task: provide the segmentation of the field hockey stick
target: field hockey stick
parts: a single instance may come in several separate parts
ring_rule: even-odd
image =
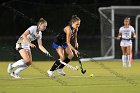
[[[74,67],[60,60],[60,63],[73,70],[78,70],[80,68],[78,66]]]
[[[104,37],[106,38],[119,40],[132,40],[137,38],[131,38],[127,39],[115,37],[107,36]]]
[[[83,74],[87,73],[86,72],[85,68],[84,70],[83,67],[81,60],[80,61],[81,57],[79,53],[77,57],[78,58],[78,62],[80,66],[81,73]],[[78,50],[78,48],[75,49]]]
[[[80,59],[81,59],[80,55],[78,55],[78,61],[80,65],[81,73],[83,74],[87,73],[86,72],[85,68],[84,70],[83,67],[82,63]]]
[[[103,36],[106,38],[110,39],[114,39],[119,40],[119,38],[117,37],[107,36]]]
[[[64,62],[59,59],[60,63],[73,70],[78,70],[80,68],[77,66],[75,67]],[[51,54],[49,57],[54,59],[55,60],[56,60],[55,57],[54,58]]]

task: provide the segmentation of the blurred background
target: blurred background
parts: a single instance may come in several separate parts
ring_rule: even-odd
[[[0,60],[3,61],[12,61],[17,60],[19,56],[20,57],[18,53],[15,49],[15,44],[20,35],[31,25],[35,25],[37,21],[41,18],[43,18],[47,20],[48,24],[48,26],[45,32],[43,32],[43,44],[53,56],[57,57],[56,51],[52,49],[52,44],[54,36],[62,31],[63,27],[67,25],[71,18],[71,16],[76,14],[82,20],[80,25],[78,34],[79,50],[85,53],[90,57],[100,57],[101,55],[101,41],[100,16],[98,10],[99,7],[118,6],[136,6],[140,5],[140,2],[139,2],[135,0],[106,0],[108,1],[102,0],[0,0],[0,53]],[[33,59],[34,60],[50,60],[44,54],[37,49],[32,49]],[[121,52],[119,44],[119,41],[116,41],[115,46],[115,58],[120,60],[121,56]],[[119,27],[123,25],[123,21],[122,23],[123,18],[119,18],[120,24],[117,26]],[[132,26],[134,26],[134,24],[132,21]],[[116,36],[118,32],[116,32],[115,35]],[[36,42],[33,43],[37,44]]]

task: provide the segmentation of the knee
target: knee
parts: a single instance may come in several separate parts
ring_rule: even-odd
[[[65,58],[66,57],[62,56],[60,57],[61,61],[65,60]]]
[[[25,64],[28,66],[30,66],[32,63],[33,62],[29,62]]]
[[[130,52],[128,52],[127,55],[130,55]]]
[[[24,60],[26,65],[29,66],[32,64],[32,60],[31,59],[27,59],[25,60]]]
[[[68,53],[68,58],[71,59],[75,56],[73,55],[75,54],[71,53],[69,55]]]
[[[122,53],[122,55],[126,55],[126,53]]]
[[[127,55],[127,52],[122,51],[122,55]]]

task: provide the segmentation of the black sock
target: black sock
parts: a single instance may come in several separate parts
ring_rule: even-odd
[[[70,61],[70,60],[67,56],[63,62],[67,63],[67,65]],[[61,64],[59,67],[59,69],[61,69],[66,65]]]
[[[56,70],[57,67],[61,64],[60,61],[61,60],[56,60],[52,67],[51,67],[50,71],[52,71]]]

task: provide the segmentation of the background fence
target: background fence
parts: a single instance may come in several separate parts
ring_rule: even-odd
[[[81,24],[79,28],[78,37],[79,47],[80,51],[84,52],[85,53],[90,57],[99,57],[101,56],[100,31],[100,20],[98,10],[99,6],[106,6],[109,4],[117,4],[116,2],[120,3],[118,2],[120,1],[116,0],[112,1],[110,0],[106,2],[97,0],[89,0],[89,2],[84,4],[84,0],[81,0],[81,4],[80,1],[76,0],[69,1],[72,1],[68,3],[58,2],[62,4],[57,4],[55,1],[54,4],[50,3],[45,3],[48,1],[44,0],[41,0],[45,2],[43,4],[41,1],[37,2],[34,1],[30,2],[27,0],[12,0],[8,2],[2,2],[0,6],[0,25],[1,29],[0,34],[0,60],[3,61],[9,61],[14,60],[16,59],[16,55],[14,55],[19,53],[15,50],[15,44],[19,36],[30,26],[36,24],[33,22],[36,22],[42,17],[47,20],[48,24],[47,30],[43,33],[43,43],[44,47],[46,47],[50,53],[56,57],[57,57],[56,51],[52,49],[52,45],[53,39],[54,36],[62,31],[63,27],[65,27],[68,23],[71,18],[71,16],[75,14],[79,16],[81,20]],[[32,49],[33,55],[33,60],[47,60],[50,58],[48,58],[41,52],[37,49]],[[121,58],[121,52],[119,44],[117,44],[116,46],[115,44],[117,55],[115,55],[115,58]],[[127,2],[121,2],[129,5],[131,0],[127,0]],[[24,16],[27,16],[31,19],[29,19]],[[21,12],[22,14],[18,13]]]

